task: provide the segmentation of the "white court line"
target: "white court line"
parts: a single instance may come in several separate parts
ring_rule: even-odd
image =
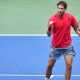
[[[47,36],[47,34],[0,34],[0,36]],[[76,34],[71,34],[71,36],[79,36]]]
[[[0,34],[0,36],[47,36],[47,34]]]
[[[22,76],[29,77],[42,77],[40,76],[44,77],[46,75],[33,75],[21,74],[0,74],[0,76],[10,76],[17,77],[15,76],[24,77]],[[50,77],[62,77],[66,75],[64,75],[53,75]],[[80,75],[70,75],[76,77],[80,77]]]

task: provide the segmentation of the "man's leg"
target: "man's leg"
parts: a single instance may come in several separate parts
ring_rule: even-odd
[[[57,60],[49,59],[48,62],[46,73],[46,79],[44,80],[49,80],[52,73],[52,69],[56,61]]]
[[[70,80],[71,76],[72,67],[73,55],[66,55],[65,57],[64,55],[66,65],[66,69],[65,76],[65,80]]]

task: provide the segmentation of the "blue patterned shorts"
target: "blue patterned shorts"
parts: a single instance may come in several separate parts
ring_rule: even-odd
[[[70,46],[68,46],[64,48],[59,48],[51,47],[50,52],[49,59],[54,59],[55,60],[59,59],[62,55],[67,56],[65,55],[70,55],[75,56],[75,53],[74,48],[71,44]]]

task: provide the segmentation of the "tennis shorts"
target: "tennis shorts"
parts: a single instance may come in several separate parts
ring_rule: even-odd
[[[59,59],[63,54],[63,56],[70,55],[75,56],[75,54],[74,47],[71,45],[68,46],[64,48],[56,48],[52,46],[51,46],[50,50],[49,59],[54,59],[55,60]]]

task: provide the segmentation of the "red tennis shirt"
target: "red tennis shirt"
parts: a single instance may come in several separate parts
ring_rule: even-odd
[[[77,22],[75,18],[73,17],[75,16],[70,15],[72,14],[66,13],[64,14],[62,18],[60,17],[59,16],[57,13],[54,15],[53,15],[49,18],[48,25],[48,29],[49,27],[49,23],[50,21],[54,21],[52,31],[51,29],[52,37],[52,46],[59,48],[63,48],[69,46],[70,45],[72,41],[70,33],[71,29],[71,25],[75,30],[77,27]]]

